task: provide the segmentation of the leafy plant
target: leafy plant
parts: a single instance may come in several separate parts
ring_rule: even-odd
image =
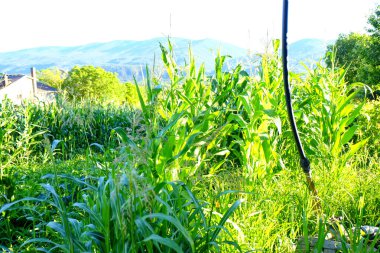
[[[327,217],[341,215],[348,219],[342,226],[377,225],[380,200],[375,188],[380,179],[376,135],[376,101],[368,102],[359,99],[363,88],[359,85],[345,84],[347,71],[318,65],[302,74],[290,73],[296,117],[307,154],[311,159],[316,184],[325,217],[312,209],[312,199],[306,187],[287,120],[282,89],[282,76],[278,51],[280,41],[273,41],[273,52],[260,55],[260,63],[249,76],[243,63],[232,68],[225,65],[229,56],[216,55],[214,72],[207,72],[203,65],[196,64],[190,48],[188,64],[181,66],[176,63],[175,45],[169,42],[167,47],[160,45],[164,70],[160,77],[147,67],[143,83],[135,83],[133,88],[140,104],[135,107],[127,104],[117,106],[85,100],[77,101],[58,97],[56,103],[14,105],[6,101],[1,104],[0,154],[1,166],[0,249],[10,252],[36,251],[79,252],[251,252],[259,251],[280,252],[292,252],[299,237],[317,236],[323,238],[328,231]],[[359,251],[372,242],[352,232],[345,239]],[[321,248],[321,238],[317,245],[317,250]]]

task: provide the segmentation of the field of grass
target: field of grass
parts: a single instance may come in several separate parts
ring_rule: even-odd
[[[320,65],[301,74],[290,74],[295,115],[303,144],[311,165],[322,209],[318,211],[315,199],[308,191],[288,122],[282,83],[282,71],[279,56],[269,53],[261,55],[261,64],[255,76],[250,75],[239,66],[230,71],[224,71],[225,56],[217,56],[215,60],[215,75],[207,76],[203,65],[196,65],[191,55],[186,66],[177,66],[170,42],[168,48],[161,46],[163,60],[169,80],[158,80],[150,70],[146,70],[144,84],[135,84],[140,102],[139,107],[103,105],[87,101],[68,102],[63,98],[52,104],[27,104],[18,107],[4,100],[0,111],[0,249],[4,252],[264,252],[293,252],[300,237],[317,236],[324,238],[332,226],[344,226],[348,232],[338,239],[343,245],[343,252],[362,252],[366,249],[372,250],[379,245],[379,236],[370,239],[350,228],[365,225],[378,225],[380,221],[380,168],[379,161],[380,101],[367,101],[364,97],[365,86],[345,83],[343,69],[328,69]],[[339,224],[330,222],[330,217],[343,217]],[[277,52],[279,42],[273,41],[273,51]]]

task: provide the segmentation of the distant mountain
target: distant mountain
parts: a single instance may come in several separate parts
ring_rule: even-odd
[[[288,49],[289,61],[290,69],[298,72],[305,70],[301,63],[305,64],[306,66],[311,67],[321,60],[324,56],[326,52],[327,48],[329,44],[333,43],[333,41],[327,41],[316,39],[303,39],[290,44]]]
[[[30,67],[33,66],[39,69],[54,67],[65,69],[70,69],[76,65],[89,65],[100,66],[109,71],[117,72],[122,80],[131,79],[132,75],[141,73],[141,69],[146,66],[161,65],[161,53],[159,43],[167,47],[167,38],[154,38],[154,39],[142,41],[115,41],[103,43],[94,43],[86,45],[70,47],[46,47],[34,48],[10,52],[0,53],[0,72],[13,73],[28,73]],[[207,69],[213,68],[214,64],[214,58],[219,48],[222,54],[228,54],[236,58],[240,58],[246,56],[247,50],[225,43],[210,39],[198,40],[191,41],[191,40],[179,38],[171,38],[175,54],[178,64],[182,64],[187,60],[188,56],[189,45],[190,45],[198,63],[205,63]]]
[[[139,76],[145,65],[152,66],[161,66],[161,54],[159,44],[160,43],[167,47],[167,38],[154,38],[154,39],[142,41],[115,41],[103,43],[94,43],[85,45],[70,47],[43,47],[27,49],[17,51],[0,53],[0,72],[7,73],[28,73],[31,66],[33,66],[40,70],[51,67],[56,67],[68,70],[77,65],[89,65],[100,66],[109,71],[117,72],[121,80],[131,80],[133,75]],[[223,54],[233,56],[226,64],[232,66],[247,59],[247,50],[230,44],[211,39],[196,40],[192,40],[180,38],[171,38],[176,58],[178,64],[184,64],[188,57],[189,44],[191,48],[198,64],[204,63],[207,71],[212,71],[214,67],[214,60],[218,50]],[[317,40],[302,40],[289,45],[289,56],[291,60],[291,65],[298,65],[298,61],[305,61],[309,59],[317,60],[323,56],[326,47],[323,41]]]

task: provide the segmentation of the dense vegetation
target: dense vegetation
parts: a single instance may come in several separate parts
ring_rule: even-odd
[[[38,72],[38,77],[39,81],[51,86],[64,93],[66,98],[70,100],[75,100],[77,101],[82,99],[89,100],[98,101],[98,103],[104,103],[121,104],[126,103],[130,105],[135,105],[138,103],[136,91],[133,84],[127,82],[123,83],[119,80],[116,73],[108,72],[101,67],[87,66],[75,66],[68,72],[55,68],[45,69]]]
[[[316,210],[299,167],[299,160],[288,125],[282,86],[282,73],[279,56],[275,54],[262,54],[257,76],[250,76],[239,66],[228,72],[223,71],[225,56],[215,58],[215,75],[207,76],[203,65],[197,66],[190,54],[189,65],[177,66],[169,42],[169,48],[161,47],[163,60],[169,79],[165,82],[152,76],[147,68],[145,83],[134,86],[140,102],[139,107],[105,105],[92,102],[67,100],[62,98],[51,104],[38,104],[26,103],[19,107],[5,101],[1,104],[0,163],[0,248],[6,252],[233,252],[292,252],[300,236],[317,235],[324,239],[330,225],[329,216],[344,216],[341,225],[347,228],[364,224],[375,225],[379,223],[380,199],[377,189],[380,180],[379,163],[379,100],[367,101],[360,95],[364,87],[356,85],[346,85],[344,69],[319,66],[302,74],[291,74],[296,118],[307,153],[311,160],[313,172],[323,210]],[[348,228],[348,233],[339,240],[351,243],[353,252],[361,252],[368,245],[373,248],[380,238],[371,241]],[[277,52],[279,42],[275,40],[273,52]]]
[[[345,34],[341,34],[334,45],[329,46],[326,54],[327,56],[326,62],[328,67],[332,67],[332,63],[329,59],[331,54],[335,53],[335,60],[334,64],[339,67],[347,68],[346,80],[351,83],[356,82],[364,83],[370,86],[376,95],[380,95],[380,18],[380,5],[378,5],[373,14],[368,19],[369,28],[367,30],[370,34],[361,34],[355,33]]]

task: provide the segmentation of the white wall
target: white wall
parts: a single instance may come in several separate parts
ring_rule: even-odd
[[[16,81],[1,89],[0,90],[0,101],[1,101],[6,97],[7,97],[12,100],[15,104],[21,104],[21,101],[25,99],[29,99],[33,98],[33,91],[32,80],[25,76]]]

